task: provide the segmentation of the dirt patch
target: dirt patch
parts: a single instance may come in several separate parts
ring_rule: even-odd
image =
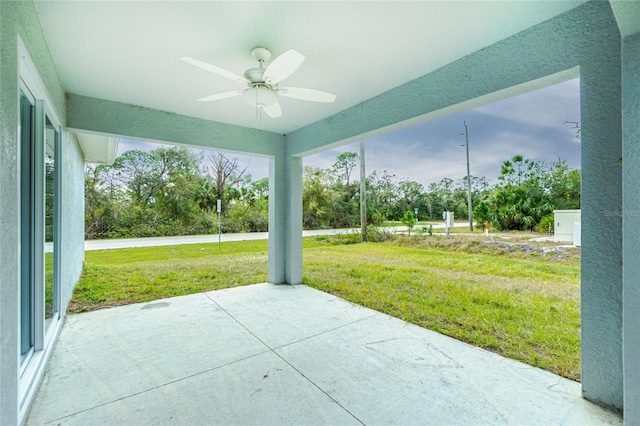
[[[490,246],[497,247],[509,253],[519,252],[525,254],[531,254],[543,257],[547,257],[556,260],[562,260],[566,257],[581,253],[580,252],[580,248],[572,246],[560,245],[549,245],[549,242],[539,243],[529,242],[531,243],[519,243],[503,241],[483,241],[480,243]]]
[[[137,300],[121,300],[105,302],[79,302],[73,299],[69,303],[67,310],[67,313],[72,314],[82,313],[120,306],[128,305],[141,302]]]
[[[452,235],[447,236],[441,235],[426,236],[422,235],[410,236],[396,235],[392,243],[403,246],[425,247],[443,250],[517,258],[545,259],[564,263],[577,267],[580,263],[580,248],[559,243],[544,241],[530,241],[539,235],[534,234],[494,235],[487,237],[483,235]]]

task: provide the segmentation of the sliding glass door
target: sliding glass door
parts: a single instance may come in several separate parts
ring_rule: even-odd
[[[58,236],[60,223],[59,212],[59,173],[60,129],[42,101],[23,80],[20,87],[20,116],[19,120],[21,209],[20,214],[20,351],[22,371],[27,367],[33,354],[43,349],[46,343],[47,332],[59,317],[60,304],[59,253],[60,244]]]
[[[59,313],[59,281],[58,277],[59,265],[56,259],[59,251],[58,234],[59,227],[58,222],[58,207],[59,199],[58,180],[57,173],[59,172],[57,152],[59,148],[59,132],[53,124],[48,114],[45,118],[44,163],[44,237],[45,241],[44,290],[44,296],[45,306],[44,310],[45,326],[45,334],[49,326]]]

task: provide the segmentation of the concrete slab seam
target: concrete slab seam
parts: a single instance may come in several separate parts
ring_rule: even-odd
[[[349,410],[336,400],[328,393],[293,365],[286,359],[264,342],[243,324],[234,317],[206,293],[205,294],[207,297],[235,321],[249,333],[270,349],[270,351],[288,365],[302,377],[326,396],[338,406],[351,416],[362,425],[366,424],[362,421]],[[317,334],[313,337],[341,328],[349,324],[346,324],[330,330]],[[379,314],[377,313],[367,317],[351,322],[350,324],[357,323],[363,319],[370,318]],[[310,337],[300,339],[298,342],[309,339]],[[280,347],[284,347],[293,344],[289,343]]]
[[[275,351],[272,352],[277,356],[284,362],[288,365],[302,377],[306,380],[321,392],[327,396],[333,402],[340,407],[362,425],[366,424],[361,420],[354,414],[348,409],[331,396],[328,392],[323,389],[293,365],[286,359]]]
[[[357,323],[377,316],[386,315],[382,313],[350,302],[347,302],[353,307],[372,311],[372,314],[341,325],[300,339],[289,343],[274,347],[269,346],[230,313],[226,310],[211,297],[209,292],[202,293],[213,302],[224,312],[263,344],[273,351],[322,335]],[[307,288],[322,293],[321,291],[311,288],[304,284],[295,284],[294,286]],[[335,300],[342,300],[338,297],[332,295]],[[405,325],[411,325],[411,324],[405,322]]]
[[[320,336],[340,329],[346,327],[350,326],[371,318],[382,315],[381,313],[374,313],[366,317],[360,318],[342,325],[320,332],[300,339],[292,342],[288,343],[272,348],[273,351],[280,349]]]
[[[97,408],[109,405],[129,398],[147,393],[188,379],[214,371],[234,364],[240,362],[274,351],[270,350],[264,350],[264,351],[225,363],[218,366],[185,376],[141,391],[137,392],[100,404],[54,419],[47,421],[47,424],[54,423],[75,415],[93,410]]]

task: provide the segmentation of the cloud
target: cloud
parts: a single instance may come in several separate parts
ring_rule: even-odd
[[[531,92],[512,97],[501,101],[485,105],[474,109],[476,112],[525,124],[534,124],[538,127],[555,128],[567,121],[580,121],[579,85],[580,79],[574,79],[550,86]]]
[[[374,170],[387,170],[398,177],[414,180],[426,186],[447,177],[459,179],[466,175],[466,159],[464,131],[464,121],[468,125],[471,175],[484,176],[495,183],[500,172],[502,163],[517,154],[533,160],[554,162],[559,159],[566,160],[571,167],[580,168],[580,142],[572,125],[565,125],[564,121],[578,121],[580,116],[579,83],[576,79],[462,112],[368,139],[365,142],[367,174]],[[359,152],[359,144],[355,143],[327,151],[305,158],[304,162],[316,167],[329,168],[339,154],[346,151]]]

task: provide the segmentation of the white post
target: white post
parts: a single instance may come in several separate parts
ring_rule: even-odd
[[[365,163],[365,155],[364,142],[363,139],[360,143],[360,208],[361,230],[361,242],[367,242],[366,228],[367,224],[366,209],[366,186]]]
[[[218,240],[219,250],[221,250],[221,201],[219,198],[217,201],[218,226]]]

